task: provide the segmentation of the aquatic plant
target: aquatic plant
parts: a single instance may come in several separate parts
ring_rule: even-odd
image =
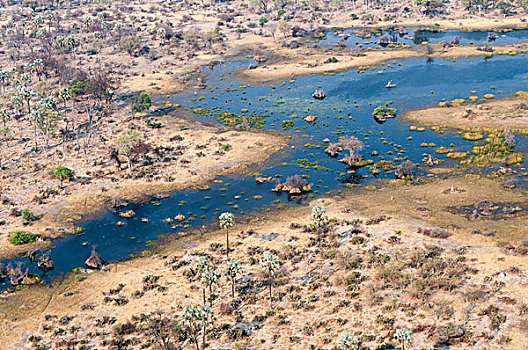
[[[516,159],[522,161],[522,157],[514,156],[513,157],[511,144],[514,144],[514,137],[508,135],[506,140],[506,134],[503,136],[499,134],[491,134],[487,139],[473,148],[471,152],[472,156],[466,160],[464,160],[461,164],[481,166],[487,166],[492,162],[496,161],[511,162],[510,164],[517,163]]]

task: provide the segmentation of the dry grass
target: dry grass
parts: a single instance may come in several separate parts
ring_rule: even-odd
[[[421,123],[427,125],[446,126],[444,127],[472,130],[490,130],[499,129],[526,132],[528,129],[528,110],[524,109],[523,104],[527,103],[526,97],[514,97],[485,101],[481,101],[478,105],[468,103],[455,107],[440,107],[418,110],[409,112],[402,116],[404,119]],[[469,117],[467,111],[472,111]]]
[[[488,179],[470,180],[459,178],[412,186],[398,184],[375,192],[351,194],[342,199],[323,199],[329,217],[336,217],[338,221],[328,235],[321,251],[312,245],[315,234],[289,228],[292,219],[301,224],[309,223],[310,208],[296,208],[256,218],[231,230],[232,258],[242,262],[245,278],[238,281],[237,295],[244,295],[242,306],[235,312],[229,307],[230,285],[223,276],[214,290],[218,297],[214,303],[218,339],[207,337],[211,346],[240,343],[252,348],[271,349],[308,348],[312,345],[331,348],[342,333],[352,333],[372,349],[379,344],[391,341],[395,328],[406,327],[414,331],[414,346],[424,346],[447,338],[454,348],[522,349],[525,317],[519,313],[519,306],[528,303],[527,296],[522,292],[528,266],[525,258],[509,255],[492,242],[457,233],[449,238],[430,238],[415,232],[417,227],[445,226],[457,218],[440,216],[416,217],[410,207],[415,200],[426,201],[425,193],[440,198],[431,208],[440,208],[455,200],[448,196],[457,196],[461,204],[480,197],[491,187],[494,200],[507,197],[515,199],[525,194],[514,190],[501,190],[499,185]],[[10,317],[2,323],[0,347],[7,348],[7,344],[23,344],[27,335],[36,333],[43,337],[42,342],[57,342],[62,339],[84,339],[89,332],[110,331],[113,325],[95,326],[97,320],[115,317],[115,325],[134,320],[133,316],[161,309],[177,318],[183,307],[201,303],[201,284],[188,273],[193,263],[183,263],[183,254],[210,255],[221,272],[224,265],[224,231],[216,231],[203,236],[190,236],[164,244],[158,254],[113,265],[105,272],[78,275],[69,277],[66,283],[54,288],[34,288],[16,293],[0,306],[0,310]],[[268,253],[274,253],[282,263],[273,291],[274,312],[270,312],[264,275],[257,260]],[[237,329],[232,326],[237,319],[243,323],[259,319],[260,328],[254,328],[250,336],[234,339]],[[333,237],[331,233],[352,230],[351,221],[363,229],[363,241]],[[394,217],[383,221],[371,220],[373,211],[368,203],[391,203],[385,207],[376,206],[376,216],[384,213]],[[144,278],[149,275],[161,276],[156,283],[163,288],[144,289]],[[437,194],[452,184],[467,191],[443,197]],[[55,329],[81,326],[75,334],[51,336]],[[103,301],[108,296],[127,299],[127,304],[120,306]],[[96,345],[113,338],[109,335],[92,337],[90,343]],[[460,324],[467,331],[463,338],[450,338]],[[272,232],[280,233],[274,240],[261,239]],[[144,334],[134,333],[126,337],[146,338]],[[144,295],[138,298],[133,295],[143,287]],[[344,208],[353,208],[352,212],[344,212]],[[496,227],[505,222],[495,222]]]

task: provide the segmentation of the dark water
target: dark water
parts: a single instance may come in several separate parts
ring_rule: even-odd
[[[458,36],[461,45],[482,45],[486,43],[491,43],[499,45],[517,44],[528,40],[528,30],[520,30],[502,33],[495,32],[499,37],[494,41],[489,41],[488,36],[489,32],[481,32],[477,31],[473,32],[456,31],[436,32],[425,30],[417,30],[412,28],[407,29],[409,33],[402,36],[397,33],[389,31],[381,31],[376,35],[373,34],[370,38],[363,38],[356,35],[360,32],[356,29],[343,30],[343,34],[350,34],[349,38],[345,40],[347,47],[352,47],[373,48],[380,45],[377,43],[382,35],[386,35],[392,42],[404,44],[410,46],[420,45],[424,42],[437,43],[444,41],[451,42]],[[322,46],[334,46],[342,39],[333,32],[328,32],[325,39],[319,41],[318,44]]]
[[[433,106],[443,99],[450,100],[469,96],[474,89],[479,97],[489,92],[499,96],[511,96],[515,91],[528,89],[528,62],[526,57],[519,55],[514,57],[494,57],[489,60],[473,58],[454,61],[438,60],[428,63],[422,59],[391,62],[392,69],[386,66],[362,74],[352,71],[332,76],[322,75],[299,78],[294,83],[286,82],[274,86],[254,86],[238,89],[242,84],[232,77],[234,70],[249,65],[247,60],[218,66],[206,74],[208,85],[216,88],[172,96],[169,101],[183,105],[176,113],[184,112],[199,120],[216,123],[216,115],[205,117],[191,113],[194,108],[202,108],[224,112],[241,113],[242,108],[251,113],[266,115],[264,129],[281,131],[293,136],[294,149],[289,148],[274,156],[265,164],[251,169],[269,176],[305,175],[314,190],[310,197],[346,189],[348,183],[360,184],[375,180],[365,167],[352,175],[346,174],[347,167],[324,153],[323,139],[327,138],[334,142],[341,136],[356,136],[364,142],[366,147],[362,152],[366,159],[380,160],[379,156],[374,157],[369,154],[375,150],[387,160],[396,160],[397,165],[406,156],[414,163],[420,163],[425,152],[445,161],[442,166],[452,164],[445,156],[434,154],[436,147],[454,145],[456,151],[468,151],[474,143],[465,140],[455,132],[436,133],[428,129],[424,132],[410,132],[408,124],[398,119],[389,119],[384,125],[377,124],[371,116],[373,108],[391,101],[399,113],[412,109]],[[251,176],[234,175],[218,178],[224,183],[212,183],[210,190],[192,190],[175,192],[172,197],[159,201],[160,205],[150,204],[128,206],[136,212],[135,218],[127,220],[112,212],[84,223],[85,233],[80,236],[70,236],[56,240],[51,255],[57,267],[43,278],[48,281],[84,265],[84,260],[89,256],[92,244],[96,244],[98,252],[107,261],[122,260],[145,249],[149,241],[157,240],[160,236],[212,223],[222,211],[231,211],[238,217],[251,212],[268,210],[284,204],[299,205],[286,195],[272,192],[273,183],[257,184]],[[192,220],[185,223],[188,227],[175,229],[161,220],[181,213]],[[312,99],[311,94],[315,88],[324,88],[328,97],[322,101]],[[518,151],[526,152],[527,141],[525,136],[517,135]],[[312,126],[300,118],[309,115],[317,116],[317,122]],[[285,132],[281,126],[282,120],[291,120],[296,124]],[[389,79],[398,84],[396,89],[383,88]],[[434,148],[420,146],[424,142],[437,144]],[[394,178],[393,174],[381,173],[380,178]],[[116,226],[118,220],[126,221],[126,226]],[[32,272],[39,272],[34,264],[29,266]],[[426,170],[418,167],[416,172],[423,174]],[[143,217],[149,218],[149,223],[140,222]],[[298,164],[297,159],[307,159],[303,164]],[[165,97],[158,97],[158,102],[167,101]],[[82,247],[82,242],[90,242],[87,247]],[[28,265],[27,258],[12,261],[23,261]],[[482,169],[476,171],[489,171],[494,169]],[[255,199],[256,194],[264,198]]]

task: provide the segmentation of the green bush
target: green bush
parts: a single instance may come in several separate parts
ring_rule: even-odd
[[[14,245],[21,245],[33,242],[35,242],[37,236],[29,232],[20,230],[20,231],[12,231],[8,239],[9,242]]]
[[[68,181],[72,180],[75,176],[75,175],[74,171],[66,167],[57,167],[54,173],[55,176],[59,179],[61,183],[61,188],[64,181]]]
[[[35,221],[37,218],[29,208],[25,208],[22,212],[22,218],[28,221]]]
[[[132,104],[132,110],[135,112],[142,112],[147,110],[151,108],[152,103],[151,99],[148,93],[144,92],[141,92],[137,98],[135,98]]]
[[[75,95],[82,95],[85,93],[86,83],[82,80],[76,79],[72,79],[70,83],[70,91]]]

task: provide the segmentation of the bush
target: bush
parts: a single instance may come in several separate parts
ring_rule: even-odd
[[[36,238],[36,235],[26,231],[14,231],[13,233],[12,231],[8,239],[9,242],[14,245],[21,245],[29,243],[35,242]]]
[[[60,181],[62,186],[63,181],[67,180],[68,181],[69,181],[75,177],[75,175],[74,171],[66,167],[57,167],[57,168],[54,173],[54,174]]]
[[[85,81],[78,79],[72,79],[70,83],[70,91],[75,95],[82,95],[85,93],[86,85]]]
[[[133,35],[130,36],[122,37],[119,42],[118,46],[118,50],[120,51],[129,53],[129,55],[132,55],[141,48],[141,40],[140,38]]]
[[[151,99],[148,93],[144,92],[141,92],[137,98],[135,98],[132,104],[132,110],[135,112],[142,112],[147,110],[150,109],[150,108],[152,104]]]
[[[37,218],[34,214],[29,208],[25,208],[22,212],[22,216],[24,220],[31,221],[35,221]]]

